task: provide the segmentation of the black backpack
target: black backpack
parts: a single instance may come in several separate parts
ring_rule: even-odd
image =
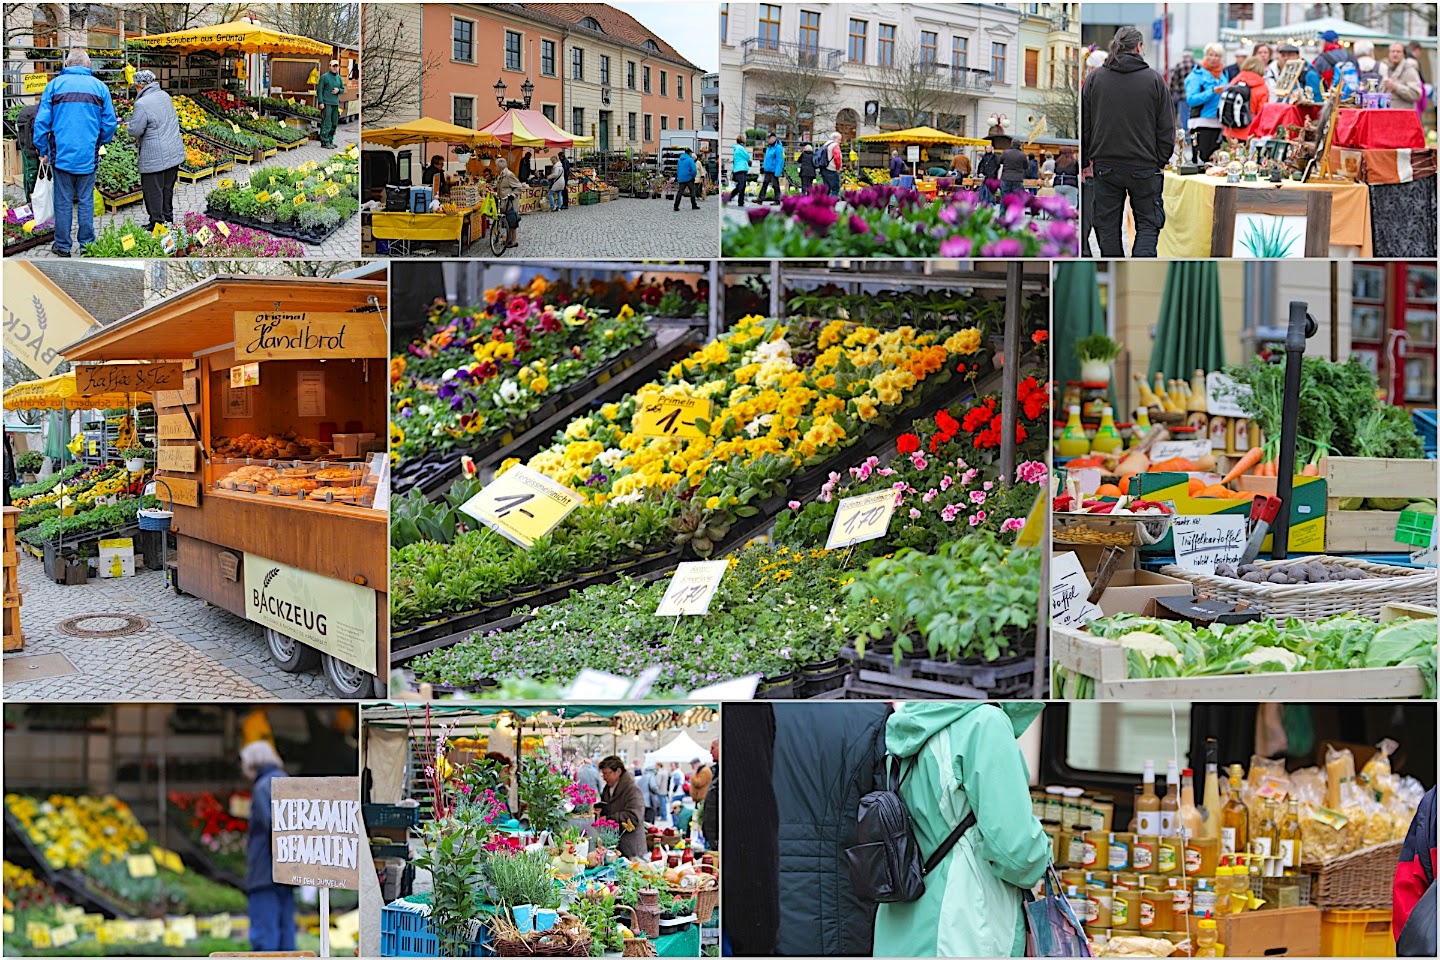
[[[821,171],[829,169],[831,161],[831,145],[827,142],[817,151],[813,151],[817,154],[814,163],[816,170]]]
[[[1248,127],[1253,119],[1251,111],[1251,92],[1248,84],[1233,81],[1223,94],[1219,111],[1219,119],[1225,127],[1239,128]]]
[[[939,864],[976,821],[973,809],[922,864],[912,820],[899,792],[905,775],[914,766],[914,762],[902,773],[900,758],[888,756],[886,787],[861,796],[856,829],[857,844],[844,852],[854,891],[861,899],[878,903],[914,902],[925,893],[924,877]]]

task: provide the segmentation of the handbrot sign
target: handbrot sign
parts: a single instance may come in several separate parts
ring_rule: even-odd
[[[379,315],[372,312],[276,312],[235,312],[234,317],[234,336],[236,363],[261,360],[359,358],[376,358],[388,355],[388,337]]]
[[[359,867],[362,850],[368,862],[369,851],[359,801],[359,778],[349,777],[302,778],[294,777],[277,777],[271,781],[271,816],[272,880],[279,884],[350,889],[358,889]]]

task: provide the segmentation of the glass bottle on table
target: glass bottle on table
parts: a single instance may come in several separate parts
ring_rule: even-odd
[[[1143,836],[1159,836],[1161,820],[1160,807],[1160,799],[1155,792],[1155,762],[1148,759],[1144,761],[1141,792],[1136,802],[1136,832]]]
[[[1276,816],[1275,805],[1270,799],[1262,799],[1259,804],[1258,821],[1250,841],[1250,849],[1257,859],[1261,876],[1267,877],[1279,875],[1275,858],[1279,855],[1279,826]]]
[[[1240,764],[1232,764],[1229,773],[1230,796],[1221,811],[1221,850],[1227,854],[1246,853],[1249,849],[1249,812],[1242,800],[1240,787],[1242,775]]]
[[[1220,837],[1220,813],[1222,806],[1220,798],[1220,780],[1218,772],[1218,744],[1214,737],[1207,738],[1205,748],[1206,754],[1204,796],[1204,806],[1202,811],[1203,825],[1199,835],[1202,839],[1215,840],[1218,844]]]
[[[1179,775],[1177,762],[1170,759],[1167,763],[1166,780],[1166,791],[1159,803],[1160,820],[1159,835],[1163,837],[1179,837]]]
[[[1064,430],[1057,444],[1057,452],[1060,457],[1069,459],[1086,456],[1090,452],[1091,446],[1082,422],[1079,405],[1071,405],[1068,409],[1068,419]]]
[[[1300,872],[1302,852],[1302,837],[1298,801],[1293,797],[1288,800],[1288,809],[1280,830],[1279,842],[1282,872],[1284,876],[1295,876]]]

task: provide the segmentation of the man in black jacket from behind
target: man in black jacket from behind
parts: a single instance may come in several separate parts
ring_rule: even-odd
[[[1094,175],[1087,188],[1094,191],[1095,228],[1102,258],[1123,258],[1122,225],[1127,196],[1134,214],[1136,234],[1131,255],[1135,257],[1156,257],[1159,235],[1165,223],[1162,170],[1174,150],[1175,119],[1172,101],[1165,79],[1142,59],[1142,34],[1128,25],[1116,31],[1106,63],[1087,78],[1082,95],[1082,150],[1093,165]]]

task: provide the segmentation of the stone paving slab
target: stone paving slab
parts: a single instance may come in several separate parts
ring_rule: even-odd
[[[86,585],[61,586],[46,578],[39,560],[22,554],[19,579],[22,589],[21,621],[26,640],[23,652],[5,654],[6,664],[16,657],[61,653],[76,668],[78,674],[5,683],[3,692],[6,702],[152,700],[214,701],[276,699],[321,699],[331,697],[321,673],[286,674],[272,663],[260,627],[194,597],[178,595],[166,587],[164,572],[140,569],[134,577],[89,581]],[[68,636],[55,628],[61,620],[89,613],[121,613],[146,618],[150,626],[136,634],[110,639],[85,639]],[[103,620],[90,626],[108,626]]]
[[[237,163],[228,171],[191,183],[181,179],[176,185],[173,202],[177,221],[188,211],[205,212],[207,194],[215,189],[218,178],[230,178],[240,181],[248,179],[250,169],[262,166],[281,166],[293,168],[311,160],[322,162],[356,140],[358,124],[350,123],[337,129],[334,149],[324,149],[313,139],[291,151],[281,151],[259,164],[251,165]],[[302,244],[307,259],[328,260],[352,260],[358,258],[360,243],[360,218],[358,213],[348,220],[322,244]],[[95,231],[98,236],[110,223],[123,223],[127,218],[143,226],[147,221],[143,202],[137,202],[95,218]],[[50,243],[46,243],[10,256],[14,259],[54,258]],[[7,202],[18,203],[24,200],[19,186],[10,186],[5,189]]]

